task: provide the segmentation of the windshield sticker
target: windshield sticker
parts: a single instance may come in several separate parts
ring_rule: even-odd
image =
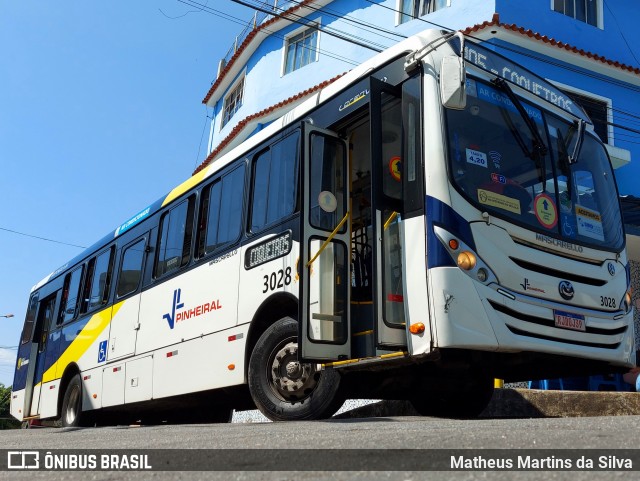
[[[520,200],[512,198],[488,190],[478,189],[478,199],[480,203],[493,207],[499,208],[520,215],[521,213]]]
[[[541,225],[548,229],[554,228],[557,224],[558,219],[556,206],[552,198],[547,193],[542,193],[534,198],[534,212],[537,219]]]
[[[390,159],[389,164],[389,170],[390,174],[395,181],[400,182],[401,180],[401,159],[399,156],[395,156]]]
[[[478,150],[466,148],[466,154],[467,162],[471,164],[481,166],[488,169],[488,160],[486,154]]]
[[[489,157],[491,160],[495,169],[499,171],[501,168],[502,156],[499,152],[495,151],[490,151],[489,153]]]
[[[599,212],[589,209],[579,205],[576,205],[577,228],[580,235],[603,241],[605,240],[601,216]]]
[[[502,107],[511,112],[518,113],[518,110],[508,97],[504,94],[485,85],[481,85],[478,89],[478,98],[492,104]],[[520,102],[531,119],[538,123],[542,123],[542,115],[541,111],[523,102]]]
[[[562,226],[562,232],[565,237],[576,238],[576,230],[577,228],[575,218],[573,215],[569,215],[561,213],[560,217]]]
[[[494,183],[503,184],[503,185],[507,184],[507,180],[505,176],[497,173],[492,173],[491,176],[491,181]]]

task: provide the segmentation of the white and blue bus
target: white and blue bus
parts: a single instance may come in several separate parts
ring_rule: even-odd
[[[460,35],[431,30],[405,40],[344,75],[140,212],[82,254],[48,276],[32,289],[18,353],[10,411],[19,420],[59,418],[66,427],[111,422],[208,422],[229,420],[231,410],[257,407],[273,421],[331,417],[346,398],[407,399],[423,414],[466,417],[478,415],[488,404],[496,378],[515,381],[621,370],[635,363],[629,268],[616,185],[607,153],[583,110],[553,85],[493,51]]]

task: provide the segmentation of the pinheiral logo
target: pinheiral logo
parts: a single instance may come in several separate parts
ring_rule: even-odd
[[[181,301],[181,288],[174,290],[173,297],[172,308],[171,312],[163,315],[163,319],[167,321],[170,329],[174,329],[176,323],[182,321],[192,318],[198,317],[214,311],[220,310],[222,307],[219,299],[217,299],[204,303],[192,308],[186,308],[185,303]]]

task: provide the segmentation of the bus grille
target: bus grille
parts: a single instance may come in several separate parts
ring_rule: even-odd
[[[559,335],[543,334],[538,332],[526,330],[521,327],[515,327],[506,322],[506,326],[513,334],[568,344],[608,349],[617,349],[621,342],[617,336],[626,332],[628,326],[614,327],[610,329],[591,327],[587,326],[585,331],[571,331],[566,329],[556,328],[554,320],[528,315],[512,309],[493,301],[488,301],[494,310],[501,313],[506,316],[531,324],[533,329],[535,325],[550,328]],[[592,334],[595,335],[616,336],[616,339],[610,343],[596,342],[587,340],[569,339],[565,337],[569,332],[573,334],[586,335]]]

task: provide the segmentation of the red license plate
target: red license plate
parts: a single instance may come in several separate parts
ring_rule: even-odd
[[[555,326],[559,328],[575,330],[584,332],[586,330],[585,317],[581,315],[564,311],[554,310],[554,314]]]

